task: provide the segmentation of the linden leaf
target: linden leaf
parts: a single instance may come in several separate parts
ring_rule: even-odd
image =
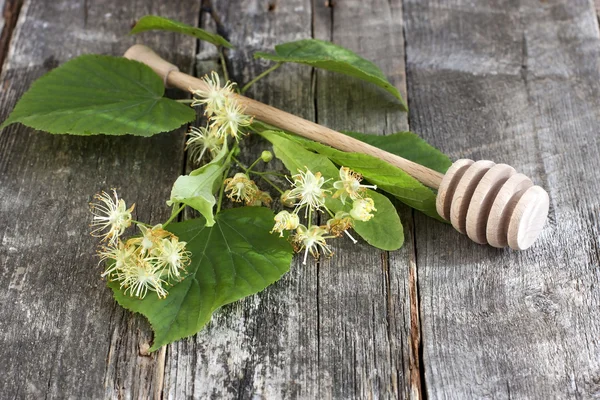
[[[316,39],[305,39],[275,46],[275,54],[260,52],[254,54],[254,58],[261,58],[279,62],[293,62],[344,74],[376,85],[384,89],[390,93],[400,101],[402,109],[407,111],[407,107],[397,88],[392,85],[387,79],[381,70],[373,63],[359,56],[353,52],[347,49],[329,42]]]
[[[74,59],[51,71],[33,83],[30,89],[23,95],[6,121],[1,125],[0,129],[17,122],[33,128],[57,134],[89,135],[94,134],[151,136],[161,132],[171,131],[194,119],[196,115],[195,111],[190,107],[164,97],[164,86],[160,77],[147,65],[120,57],[96,55],[84,55]]]
[[[135,34],[151,30],[162,30],[189,35],[201,40],[208,42],[217,46],[222,46],[228,48],[233,48],[233,45],[220,35],[208,32],[200,28],[195,27],[162,17],[151,15],[147,15],[140,19],[129,33],[131,34]]]
[[[118,282],[108,282],[117,302],[126,309],[142,314],[148,319],[154,331],[154,341],[150,351],[155,351],[164,345],[195,334],[201,330],[210,319],[213,312],[220,307],[261,291],[281,278],[289,269],[293,253],[291,246],[285,239],[269,233],[273,225],[274,213],[265,207],[242,207],[226,210],[218,214],[214,226],[207,227],[205,221],[201,218],[168,225],[168,230],[187,243],[186,249],[192,253],[191,262],[187,269],[188,275],[181,281],[168,289],[169,293],[165,299],[160,299],[153,293],[149,293],[143,300],[123,294]]]

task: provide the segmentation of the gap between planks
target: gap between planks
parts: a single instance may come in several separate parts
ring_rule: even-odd
[[[427,397],[425,370],[425,366],[423,354],[422,331],[422,327],[420,313],[420,305],[418,271],[417,258],[417,236],[415,230],[416,222],[415,211],[411,209],[411,214],[413,241],[413,248],[412,257],[409,261],[409,284],[408,282],[410,305],[410,342],[411,350],[409,354],[409,379],[411,392],[410,393],[411,398],[426,399]],[[400,0],[400,17],[402,20],[402,34],[404,49],[404,62],[405,86],[400,89],[405,100],[408,109],[407,114],[407,118],[408,130],[411,131],[410,99],[408,95],[408,80],[407,65],[408,65],[407,52],[406,25],[403,18],[404,15],[403,10],[405,0]]]
[[[409,346],[408,375],[408,393],[404,391],[411,399],[422,399],[427,397],[421,333],[422,329],[420,317],[420,305],[417,258],[417,240],[414,232],[416,220],[414,210],[410,210],[410,218],[404,224],[412,237],[413,250],[410,254],[408,279],[409,317],[410,324],[409,329],[410,334],[407,345]],[[410,110],[407,86],[407,61],[405,27],[403,19],[403,6],[404,0],[399,0],[397,12],[400,13],[396,17],[403,21],[402,23],[404,67],[404,84],[399,88]],[[318,104],[318,75],[313,67],[311,76],[314,105],[315,122],[320,123]],[[329,10],[329,41],[334,43],[335,2],[328,1],[324,4]],[[385,251],[382,257],[382,267],[387,280],[390,280],[390,271],[388,263],[389,257],[389,252]],[[315,0],[312,0],[311,34],[315,39]],[[386,289],[386,300],[389,305],[391,301],[390,291]],[[407,112],[407,123],[409,130],[411,125],[410,114]],[[393,0],[388,0],[391,13],[393,6]],[[390,317],[388,307],[388,322]],[[317,300],[317,313],[319,304]],[[402,394],[398,390],[397,395]]]

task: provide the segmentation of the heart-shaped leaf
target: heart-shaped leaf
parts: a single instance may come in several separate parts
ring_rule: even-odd
[[[33,83],[30,89],[23,95],[6,121],[1,125],[0,129],[17,121],[27,126],[52,133],[83,135],[99,134],[118,135],[129,134],[143,136],[151,136],[160,132],[171,131],[194,119],[196,115],[194,109],[164,97],[164,87],[161,78],[149,67],[142,63],[119,57],[96,55],[83,55],[72,60],[53,70]]]
[[[207,31],[166,18],[152,15],[148,15],[141,18],[136,24],[130,32],[130,34],[135,34],[146,31],[153,30],[164,30],[188,35],[213,44],[217,46],[222,46],[228,48],[233,48],[233,45],[221,36]]]
[[[355,53],[347,49],[329,42],[315,39],[305,39],[275,46],[275,54],[260,52],[254,54],[254,58],[261,58],[279,62],[289,62],[305,64],[310,66],[348,75],[376,85],[384,89],[390,93],[400,101],[403,111],[408,109],[397,88],[392,85],[387,79],[381,70],[373,63],[359,56]]]
[[[108,282],[118,303],[125,308],[142,314],[147,317],[155,333],[153,345],[149,351],[154,351],[164,345],[196,333],[209,321],[213,312],[222,306],[258,292],[281,278],[289,269],[293,253],[292,248],[286,240],[268,232],[272,229],[274,215],[271,210],[261,207],[242,207],[223,211],[217,215],[215,225],[208,228],[203,218],[168,225],[168,230],[187,243],[186,248],[192,253],[191,262],[187,269],[188,275],[180,282],[169,288],[169,295],[164,300],[150,294],[143,299],[124,295],[117,282]]]

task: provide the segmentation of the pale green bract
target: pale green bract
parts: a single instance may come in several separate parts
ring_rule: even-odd
[[[171,131],[194,119],[196,115],[195,111],[189,107],[164,97],[164,88],[162,80],[152,69],[144,64],[121,57],[97,55],[83,55],[67,62],[34,82],[31,87],[21,98],[8,118],[0,127],[1,129],[12,123],[18,122],[33,128],[57,134],[89,135],[94,134],[151,136],[157,133]]]
[[[404,240],[403,229],[400,219],[392,203],[385,196],[369,190],[369,196],[373,198],[377,211],[372,219],[367,222],[355,221],[354,230],[366,241],[373,246],[385,250],[396,250],[402,246]],[[282,132],[274,131],[264,131],[259,133],[273,145],[275,156],[281,160],[292,175],[305,167],[314,172],[320,172],[327,179],[337,180],[339,176],[339,169],[325,156],[311,152]],[[328,198],[325,205],[334,213],[342,210],[349,211],[352,207],[349,201],[344,207],[339,199]]]
[[[173,186],[170,199],[167,204],[171,206],[183,203],[193,208],[201,213],[206,220],[206,225],[211,226],[215,224],[213,210],[216,203],[215,194],[221,184],[224,171],[230,163],[230,159],[227,147],[225,145],[216,157],[212,161],[193,171],[188,175],[183,175],[178,177]]]
[[[386,151],[417,163],[444,174],[452,164],[452,162],[449,157],[417,135],[409,131],[395,133],[387,135],[365,134],[366,133],[348,132],[342,132],[357,139]]]
[[[373,63],[361,57],[355,53],[347,49],[329,42],[315,39],[305,39],[275,46],[275,54],[260,52],[254,54],[254,58],[261,58],[279,62],[290,62],[304,64],[323,69],[348,75],[376,85],[384,89],[395,97],[400,101],[402,109],[406,111],[408,109],[406,104],[397,88],[391,84],[380,69]]]
[[[284,239],[269,233],[273,225],[274,213],[265,207],[242,207],[222,211],[216,217],[214,226],[208,227],[202,218],[171,224],[166,228],[187,244],[186,249],[192,253],[192,262],[187,268],[185,278],[168,289],[169,294],[166,299],[160,299],[155,296],[146,296],[143,300],[123,294],[118,282],[108,282],[118,303],[125,308],[143,315],[148,319],[154,331],[154,341],[150,351],[154,351],[164,345],[196,333],[209,321],[213,312],[222,306],[258,292],[278,280],[289,270],[293,252],[289,243]]]
[[[162,17],[152,15],[148,15],[141,18],[136,24],[130,32],[130,34],[135,34],[151,30],[162,30],[189,35],[201,40],[211,43],[217,46],[222,46],[228,48],[233,48],[233,45],[221,36],[186,24]]]

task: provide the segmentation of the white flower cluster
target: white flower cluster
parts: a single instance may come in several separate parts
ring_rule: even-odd
[[[104,244],[100,246],[98,253],[101,259],[107,266],[102,276],[120,283],[121,289],[133,296],[144,298],[149,290],[155,292],[159,298],[165,298],[168,293],[166,288],[173,282],[182,279],[182,274],[189,262],[191,253],[186,250],[186,243],[178,240],[176,236],[162,228],[162,224],[151,227],[136,223],[143,236],[130,238],[124,242],[121,238],[125,230],[133,224],[132,213],[134,206],[127,209],[124,199],[119,199],[115,190],[113,190],[114,199],[105,191],[93,198],[98,202],[90,204],[93,217],[92,227],[95,228],[91,234],[96,237],[101,237]]]
[[[236,84],[228,81],[222,88],[217,72],[213,71],[202,78],[205,84],[205,89],[191,90],[194,97],[191,106],[204,106],[204,113],[208,120],[207,126],[198,128],[192,127],[188,134],[189,138],[186,143],[191,155],[196,162],[200,162],[207,150],[214,156],[222,148],[228,137],[233,137],[237,142],[241,134],[240,128],[249,126],[252,122],[252,117],[244,114],[244,108],[235,101],[233,90]]]
[[[292,177],[291,184],[293,188],[282,195],[282,203],[287,206],[294,207],[293,212],[281,211],[274,217],[275,223],[272,232],[278,232],[282,238],[284,231],[295,231],[290,238],[297,252],[304,250],[303,264],[306,264],[308,253],[312,254],[316,259],[321,254],[332,255],[332,250],[325,240],[347,234],[356,243],[355,239],[348,233],[348,229],[352,228],[355,221],[369,221],[373,216],[372,212],[376,211],[373,200],[367,196],[367,188],[376,189],[376,186],[361,185],[362,176],[343,166],[340,170],[340,180],[333,183],[332,189],[324,188],[325,184],[329,182],[319,172],[313,173],[307,168]],[[331,194],[333,188],[338,190],[330,197],[335,198],[339,197],[344,205],[348,197],[353,201],[352,208],[349,212],[340,211],[334,215],[325,205],[326,197]],[[325,209],[331,217],[324,226],[312,225],[311,217],[313,211],[321,211]],[[304,208],[304,216],[307,220],[306,226],[300,223],[299,212]]]

